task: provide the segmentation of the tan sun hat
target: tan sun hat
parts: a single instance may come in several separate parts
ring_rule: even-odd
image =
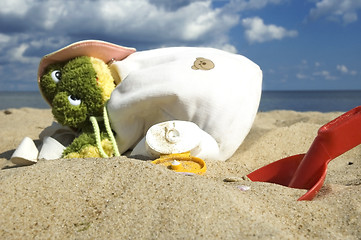
[[[59,50],[44,56],[41,60],[39,64],[38,71],[38,82],[40,91],[44,98],[45,99],[44,95],[41,90],[40,85],[40,81],[41,77],[44,73],[46,68],[51,64],[68,61],[76,57],[83,56],[89,56],[101,59],[106,63],[110,62],[112,60],[121,60],[125,58],[137,50],[134,48],[129,48],[106,42],[97,40],[86,40],[84,41],[80,41],[69,45]]]

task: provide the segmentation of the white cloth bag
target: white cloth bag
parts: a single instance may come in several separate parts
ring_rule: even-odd
[[[204,131],[214,138],[219,147],[207,158],[211,160],[227,160],[238,148],[248,133],[252,125],[258,109],[261,94],[262,82],[262,72],[258,65],[243,56],[209,48],[175,47],[177,48],[164,48],[146,51],[135,52],[123,60],[112,64],[111,69],[119,74],[121,82],[112,93],[111,97],[107,104],[108,112],[112,128],[116,133],[116,140],[121,154],[134,147],[145,135],[147,131],[152,125],[169,120],[180,120],[194,122]]]

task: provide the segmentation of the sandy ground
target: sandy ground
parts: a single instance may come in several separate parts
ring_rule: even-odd
[[[50,110],[44,110],[24,108],[0,110],[0,239],[258,239],[361,239],[361,145],[355,148],[330,162],[326,180],[321,190],[313,201],[295,201],[307,191],[294,189],[274,184],[248,181],[240,178],[256,169],[284,157],[306,152],[316,135],[319,127],[342,113],[331,113],[280,111],[262,112],[258,114],[254,125],[249,135],[233,157],[226,162],[207,162],[208,171],[202,176],[184,176],[148,162],[123,157],[106,159],[64,159],[49,161],[40,161],[32,166],[16,167],[8,160],[22,139],[27,135],[40,145],[38,134],[53,121]],[[234,177],[237,182],[227,182],[223,180]],[[251,188],[246,191],[241,191],[243,185]]]

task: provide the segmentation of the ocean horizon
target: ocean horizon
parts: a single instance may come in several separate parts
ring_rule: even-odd
[[[308,91],[304,90],[298,91],[282,91],[266,90],[262,92],[259,111],[286,110],[290,110],[303,112],[307,111],[330,112],[338,111],[345,112],[357,106],[361,105],[361,90],[324,90],[318,91],[314,90]],[[50,109],[49,105],[44,100],[39,92],[0,92],[0,110],[3,110],[13,108],[21,108],[25,107],[45,109]]]

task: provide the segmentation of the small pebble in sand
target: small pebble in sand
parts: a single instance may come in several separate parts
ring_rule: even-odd
[[[242,191],[246,191],[250,190],[251,187],[249,186],[242,185],[238,185],[237,188]]]
[[[4,110],[4,114],[7,115],[9,115],[13,113],[9,110]]]
[[[227,182],[233,182],[246,181],[250,181],[248,177],[246,176],[242,176],[244,177],[227,177],[222,181]]]
[[[195,176],[196,174],[195,173],[187,172],[177,172],[175,173],[187,176]]]

